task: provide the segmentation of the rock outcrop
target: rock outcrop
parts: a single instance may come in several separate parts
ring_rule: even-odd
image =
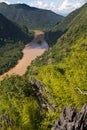
[[[49,111],[54,111],[56,107],[57,107],[52,95],[53,94],[50,94],[49,90],[47,88],[42,82],[35,79],[36,78],[31,77],[30,80],[31,86],[32,84],[33,91],[37,101],[40,108],[40,110],[45,109]]]
[[[87,105],[85,104],[82,108],[82,109],[78,114],[77,109],[78,108],[74,108],[74,110],[71,110],[73,109],[69,106],[64,107],[64,109],[62,113],[62,116],[57,120],[55,124],[51,129],[52,130],[87,130]],[[36,99],[40,108],[40,110],[45,109],[48,111],[53,111],[58,109],[58,107],[57,107],[53,97],[52,94],[50,94],[49,90],[47,88],[42,82],[35,79],[36,78],[31,77],[30,79],[30,83],[32,84],[33,91]]]
[[[79,112],[78,114],[77,109],[76,107],[73,111],[70,106],[65,107],[63,111],[62,116],[60,117],[52,128],[51,130],[87,130],[87,105],[85,104],[82,109],[81,112]]]
[[[10,128],[15,126],[15,122],[9,115],[5,114],[4,114],[0,116],[0,125],[1,127],[0,128],[4,129],[2,130],[7,130],[7,126],[8,127]]]

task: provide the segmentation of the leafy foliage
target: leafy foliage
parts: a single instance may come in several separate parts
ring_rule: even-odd
[[[28,76],[33,76],[44,83],[48,88],[51,93],[52,93],[55,100],[58,106],[58,107],[60,111],[62,107],[69,104],[73,107],[76,106],[80,109],[85,102],[87,105],[87,94],[83,94],[87,92],[87,48],[87,4],[85,4],[82,8],[78,9],[80,10],[76,15],[72,21],[72,23],[68,29],[66,33],[64,33],[58,40],[57,38],[57,43],[51,48],[48,49],[43,55],[39,57],[34,61],[33,61],[26,74]],[[48,123],[49,122],[51,122],[49,118],[47,123],[45,120],[43,122],[45,123],[45,127],[48,129],[50,129]],[[81,92],[77,89],[78,87],[81,91]],[[45,117],[47,118],[50,116]],[[53,117],[56,118],[56,116]],[[57,113],[59,112],[54,112]],[[80,23],[79,21],[80,19]]]
[[[69,26],[67,25],[68,26],[68,30],[58,39],[57,38],[57,42],[53,47],[48,49],[42,56],[36,58],[36,60],[32,62],[31,67],[30,65],[28,69],[25,76],[20,77],[18,76],[13,76],[9,78],[8,77],[2,81],[0,83],[0,105],[1,103],[0,112],[1,117],[3,114],[8,115],[9,115],[10,118],[14,120],[15,124],[15,125],[11,127],[7,124],[3,125],[3,120],[0,124],[1,130],[3,130],[4,125],[7,130],[11,129],[12,130],[44,130],[50,130],[55,120],[60,114],[61,111],[64,106],[69,104],[73,107],[78,106],[79,110],[83,105],[85,102],[87,105],[87,94],[84,94],[84,92],[87,93],[87,16],[87,5],[86,3],[83,7],[69,15],[69,19],[67,18],[67,22],[68,20],[70,21],[70,15],[74,18],[73,19]],[[57,105],[56,108],[57,109],[53,112],[49,112],[45,110],[41,111],[39,110],[38,105],[34,96],[33,92],[32,87],[29,82],[30,75],[41,81],[46,85],[47,89],[52,95]],[[61,27],[64,25],[64,21],[62,24],[61,22]],[[77,89],[78,87],[81,91],[81,92]],[[65,26],[66,26],[66,22],[65,21]],[[49,99],[47,98],[47,100],[51,100]]]
[[[19,43],[14,43],[16,44],[12,43],[14,44],[10,43],[5,45],[0,48],[0,74],[2,74],[8,70],[9,69],[13,67],[14,67],[15,64],[17,64],[19,58],[20,59],[22,56],[22,50],[24,46],[25,45],[21,42],[17,42]]]
[[[13,119],[14,123],[14,125],[10,126],[9,124],[9,120],[6,124],[5,120],[1,121],[0,122],[0,130],[5,130],[3,129],[12,130],[29,130],[29,129],[33,130],[38,129],[38,125],[40,116],[40,114],[37,103],[32,92],[31,86],[28,80],[23,77],[15,76],[10,77],[12,78],[8,78],[8,77],[1,82],[0,85],[0,105],[1,103],[0,112],[0,117],[4,115],[9,115],[10,118]]]

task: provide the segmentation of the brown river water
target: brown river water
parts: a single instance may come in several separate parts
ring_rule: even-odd
[[[39,30],[35,30],[34,33],[35,33],[35,37],[34,37],[33,41],[25,45],[25,48],[23,50],[23,55],[22,59],[19,60],[16,66],[12,68],[7,72],[0,76],[0,80],[2,80],[6,75],[10,76],[14,74],[18,75],[22,76],[21,75],[25,74],[25,73],[27,69],[27,68],[36,57],[41,55],[45,52],[44,51],[48,49],[48,45],[44,39],[44,33],[43,32]],[[39,41],[42,41],[41,44],[36,43]]]

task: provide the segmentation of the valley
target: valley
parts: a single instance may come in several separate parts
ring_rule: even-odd
[[[34,36],[35,34],[33,41],[25,45],[25,47],[22,52],[23,52],[23,56],[18,62],[16,66],[12,68],[7,72],[3,74],[0,76],[0,80],[1,80],[7,75],[12,76],[10,75],[16,74],[21,76],[21,75],[25,74],[25,73],[27,69],[27,68],[36,57],[42,55],[45,50],[48,49],[48,45],[44,39],[44,33],[42,31],[38,30],[34,30]],[[41,43],[37,43],[40,41],[41,41]]]
[[[81,7],[75,10],[65,17],[60,17],[49,10],[38,9],[24,4],[12,4],[8,5],[4,3],[0,3],[0,8],[1,12],[0,17],[0,75],[0,130],[87,130],[87,2]],[[58,19],[56,23],[56,16],[58,16]]]

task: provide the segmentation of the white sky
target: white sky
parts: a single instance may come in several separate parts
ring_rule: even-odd
[[[48,9],[53,11],[59,14],[66,15],[70,13],[72,11],[80,7],[87,2],[87,0],[0,0],[0,2],[5,2],[9,4],[18,3],[24,3],[29,5],[32,6],[39,8]]]

